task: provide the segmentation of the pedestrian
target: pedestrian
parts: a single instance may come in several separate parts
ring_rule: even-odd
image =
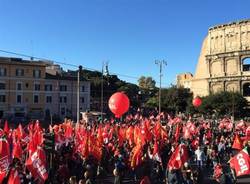
[[[77,181],[76,176],[71,176],[69,180],[69,184],[77,184]]]
[[[196,163],[199,168],[202,168],[203,166],[203,162],[205,159],[205,155],[203,151],[204,150],[201,150],[200,146],[198,146],[196,152],[195,150],[195,155]]]
[[[182,168],[182,172],[184,183],[185,184],[193,184],[193,174],[191,168],[187,162],[185,162],[183,167]]]

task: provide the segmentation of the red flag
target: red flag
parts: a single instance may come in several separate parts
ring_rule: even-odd
[[[210,128],[206,133],[206,139],[211,140],[212,138],[212,132]]]
[[[38,148],[35,152],[31,153],[29,157],[26,162],[26,165],[28,169],[31,173],[34,178],[44,181],[48,178],[48,171],[46,169],[46,156],[44,151],[40,148]]]
[[[162,127],[159,121],[158,120],[153,129],[153,134],[155,138],[155,139],[160,140],[161,139],[161,135]]]
[[[6,119],[4,126],[4,132],[7,136],[9,133],[9,129],[10,131],[8,124],[7,120]]]
[[[182,144],[180,144],[175,150],[171,156],[169,161],[168,164],[168,168],[169,170],[176,169],[180,169],[188,159],[188,151],[186,145]]]
[[[0,138],[0,171],[1,177],[4,172],[4,176],[5,175],[9,167],[10,163],[10,157],[9,144],[7,140],[3,138]]]
[[[6,173],[7,172],[0,172],[0,182],[1,184],[4,179],[6,174]]]
[[[236,134],[232,147],[233,149],[242,150],[243,149],[243,145],[241,139],[238,134]]]
[[[33,133],[33,138],[32,138],[34,142],[35,146],[35,150],[37,146],[41,146],[44,140],[43,138],[43,134],[42,131],[37,131],[39,130],[35,131],[34,135]]]
[[[8,184],[21,184],[20,177],[19,179],[18,171],[15,169],[11,169],[10,176],[9,177]]]
[[[69,138],[67,139],[72,138],[73,134],[73,128],[70,122],[68,123],[66,123],[65,130],[65,134],[64,132],[65,138]]]
[[[249,125],[246,129],[245,133],[246,137],[250,137],[250,127]]]
[[[12,158],[18,158],[20,161],[22,158],[22,150],[21,145],[19,141],[18,141],[14,143],[14,147],[12,153]]]
[[[118,131],[118,134],[119,146],[121,146],[126,138],[126,130],[124,128],[120,127]]]
[[[217,181],[219,179],[222,174],[222,168],[221,164],[217,164],[214,169],[214,177]]]
[[[21,124],[19,124],[18,128],[16,130],[16,135],[20,141],[21,140],[22,140],[27,137],[27,136],[24,130],[23,129]]]
[[[175,142],[178,142],[180,134],[180,125],[178,123],[176,128],[175,135]]]
[[[153,152],[153,157],[156,161],[161,162],[162,162],[159,152],[159,148],[157,143],[155,140]]]
[[[236,126],[236,130],[241,130],[246,128],[246,125],[244,121],[242,119]]]
[[[190,139],[192,138],[191,135],[190,130],[186,127],[184,127],[183,130],[183,135],[184,139],[187,139],[185,140]]]
[[[34,131],[42,131],[42,128],[40,126],[40,121],[39,123],[38,119],[33,127]]]
[[[246,149],[244,149],[241,151],[235,156],[230,160],[230,166],[235,169],[237,177],[238,176],[246,175],[250,174],[250,158]]]

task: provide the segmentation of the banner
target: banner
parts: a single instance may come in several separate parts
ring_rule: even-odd
[[[237,177],[238,176],[246,175],[250,174],[250,159],[246,149],[244,149],[241,151],[235,156],[230,160],[230,166],[235,169]]]
[[[40,148],[38,148],[34,153],[30,154],[30,155],[27,161],[26,160],[26,165],[28,169],[31,173],[34,178],[39,179],[45,181],[48,177],[48,171],[46,169],[46,156],[44,151]]]

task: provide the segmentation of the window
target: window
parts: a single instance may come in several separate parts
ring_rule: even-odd
[[[61,110],[61,115],[65,115],[65,107],[62,107]]]
[[[6,69],[6,68],[0,68],[0,76],[6,76],[6,72],[7,74]]]
[[[16,76],[24,76],[24,69],[16,69]]]
[[[52,103],[52,96],[46,96],[46,103]]]
[[[52,85],[50,84],[46,84],[45,87],[45,91],[52,91]]]
[[[19,90],[22,90],[22,83],[17,83],[17,88],[15,89]]]
[[[250,71],[250,58],[245,58],[242,63],[243,63],[243,71]]]
[[[67,91],[67,86],[65,85],[60,85],[60,91]]]
[[[5,90],[6,88],[6,87],[5,83],[0,83],[0,90]]]
[[[245,97],[249,97],[250,95],[250,83],[245,83],[243,86],[243,96]]]
[[[0,95],[0,103],[5,103],[6,102],[6,98],[5,95]]]
[[[33,90],[37,91],[40,91],[40,84],[35,84],[35,89]]]
[[[39,96],[38,95],[34,95],[34,103],[38,103],[39,101]]]
[[[41,70],[33,70],[33,77],[36,78],[41,78]]]
[[[21,95],[17,95],[17,99],[16,97],[17,103],[22,103],[22,96]]]
[[[82,88],[82,92],[86,91],[85,90],[85,86],[83,84]]]
[[[81,103],[84,103],[84,99],[85,100],[83,96],[81,99]]]
[[[67,97],[66,96],[62,97],[61,95],[60,99],[60,103],[67,103]]]

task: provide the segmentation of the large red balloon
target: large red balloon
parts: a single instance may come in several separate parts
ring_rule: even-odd
[[[128,111],[130,104],[129,97],[128,99],[127,95],[121,92],[117,92],[115,93],[110,97],[109,102],[109,107],[111,111],[115,116],[115,117],[119,118],[120,117],[125,113]]]
[[[194,107],[199,107],[202,103],[202,101],[200,97],[196,97],[193,99],[193,103]]]

